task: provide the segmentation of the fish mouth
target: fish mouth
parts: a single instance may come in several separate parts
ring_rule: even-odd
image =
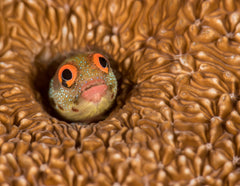
[[[104,80],[92,80],[90,81],[89,81],[85,84],[82,86],[81,91],[81,97],[85,99],[87,101],[94,102],[92,103],[97,103],[101,101],[101,99],[106,93],[108,87],[105,82]]]
[[[92,80],[90,81],[89,81],[85,84],[82,86],[81,91],[82,92],[86,91],[92,88],[93,87],[100,85],[106,85],[105,81],[103,80]]]

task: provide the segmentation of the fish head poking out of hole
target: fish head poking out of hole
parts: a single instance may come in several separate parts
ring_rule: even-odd
[[[75,121],[88,122],[93,121],[100,116],[106,112],[112,105],[116,97],[117,91],[117,80],[111,67],[109,61],[106,57],[99,53],[83,54],[82,52],[81,54],[77,54],[67,57],[59,66],[55,74],[50,82],[49,93],[49,98],[52,102],[52,106],[59,115],[63,118],[69,121]]]

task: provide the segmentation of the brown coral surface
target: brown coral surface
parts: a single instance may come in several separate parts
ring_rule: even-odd
[[[240,57],[240,1],[228,0],[90,0],[0,0],[0,183],[15,185],[171,185],[240,185],[240,103],[239,99]],[[40,73],[36,60],[45,65],[59,54],[87,46],[92,46],[103,49],[119,64],[119,69],[123,77],[121,89],[116,108],[105,120],[88,125],[71,124],[55,118],[48,113],[41,100],[41,90],[35,88],[36,82],[41,81],[44,75]],[[125,94],[124,100],[120,97]]]

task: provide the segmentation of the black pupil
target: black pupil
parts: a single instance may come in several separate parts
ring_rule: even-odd
[[[99,61],[102,67],[105,68],[107,67],[107,62],[105,58],[101,57],[99,57]]]
[[[72,73],[69,69],[65,69],[64,71],[63,69],[62,75],[62,79],[66,81],[73,79],[72,78]]]

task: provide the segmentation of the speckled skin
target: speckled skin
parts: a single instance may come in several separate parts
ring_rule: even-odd
[[[93,120],[101,115],[110,108],[115,99],[117,92],[117,80],[109,63],[109,69],[108,73],[105,73],[96,66],[93,61],[93,54],[78,54],[67,58],[58,68],[54,76],[50,81],[49,94],[50,101],[53,107],[57,112],[61,116],[65,119],[70,121],[74,121],[89,122]],[[86,84],[91,81],[98,81],[98,80],[102,81],[107,87],[106,94],[102,96],[99,102],[95,102],[89,101],[83,98],[82,93],[83,95],[82,87]],[[77,69],[77,77],[75,81],[71,87],[64,87],[58,78],[58,72],[61,67],[66,64],[74,65]]]

